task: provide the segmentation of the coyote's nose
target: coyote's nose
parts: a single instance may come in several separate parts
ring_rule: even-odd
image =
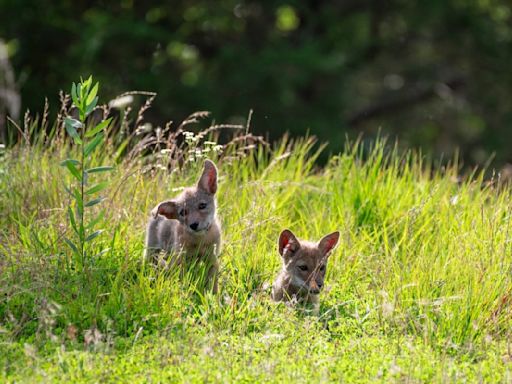
[[[191,225],[190,223],[190,228],[195,231],[198,229],[199,223],[192,223]]]
[[[320,289],[322,285],[322,283],[320,283],[313,281],[310,285],[309,293],[310,292],[312,294],[318,294],[320,293]]]

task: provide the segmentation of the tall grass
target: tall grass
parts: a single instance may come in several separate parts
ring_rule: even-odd
[[[60,160],[75,153],[62,131],[63,116],[73,113],[66,101],[54,127],[40,132],[41,121],[27,120],[17,144],[5,150],[0,165],[0,346],[5,378],[43,377],[77,379],[106,378],[120,366],[145,382],[148,368],[154,372],[153,380],[213,381],[272,380],[322,381],[379,379],[418,380],[507,380],[510,376],[509,340],[512,322],[510,224],[510,190],[484,180],[482,171],[462,178],[456,161],[437,168],[415,151],[402,152],[382,139],[367,147],[358,142],[350,144],[321,169],[314,164],[319,151],[312,137],[292,141],[286,137],[272,146],[247,133],[246,127],[216,125],[194,127],[206,115],[196,114],[177,127],[146,128],[142,115],[130,119],[128,110],[106,132],[106,145],[94,154],[94,163],[118,164],[111,175],[102,236],[98,238],[98,249],[110,249],[91,260],[89,285],[80,284],[81,272],[63,239],[72,231],[66,217],[67,197],[61,182],[70,177],[59,165]],[[222,252],[219,295],[203,292],[193,274],[157,273],[142,262],[143,238],[148,213],[153,206],[196,180],[206,155],[219,164],[218,211],[222,221],[224,243]],[[270,301],[269,287],[281,264],[275,245],[280,231],[288,226],[301,238],[316,239],[336,228],[342,232],[339,248],[331,258],[318,317]],[[94,117],[94,123],[112,114],[105,105]],[[75,352],[62,352],[56,345]],[[101,359],[108,352],[108,363]]]

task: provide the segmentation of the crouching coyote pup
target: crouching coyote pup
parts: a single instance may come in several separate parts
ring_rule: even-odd
[[[293,301],[312,304],[314,312],[318,314],[319,304],[319,294],[324,284],[327,260],[331,252],[337,244],[340,236],[340,232],[334,232],[324,237],[317,243],[298,240],[292,232],[286,229],[280,235],[278,243],[279,247],[279,251],[283,262],[282,269],[273,285],[272,294],[272,298],[276,301]]]
[[[219,221],[216,215],[216,207],[215,194],[217,190],[217,168],[213,162],[206,160],[204,164],[204,170],[196,186],[187,188],[176,198],[159,203],[152,211],[147,227],[145,259],[157,265],[167,267],[189,261],[205,261],[208,266],[208,283],[212,286],[213,292],[217,292],[218,257],[221,245],[221,230]],[[164,250],[163,258],[161,254]]]

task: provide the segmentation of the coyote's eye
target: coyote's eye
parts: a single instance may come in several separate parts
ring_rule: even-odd
[[[320,271],[323,271],[321,272],[325,271],[326,268],[325,265],[321,265],[320,267]]]
[[[299,265],[298,268],[302,271],[307,271],[308,269],[307,265]]]
[[[200,203],[198,207],[199,210],[204,210],[207,206],[207,204],[205,203]]]
[[[179,211],[179,215],[182,217],[184,217],[187,213],[188,212],[184,209],[182,209]]]

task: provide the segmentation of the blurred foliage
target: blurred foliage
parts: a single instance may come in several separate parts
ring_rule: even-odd
[[[250,109],[255,109],[251,124],[256,132],[269,132],[272,139],[286,131],[298,136],[309,132],[331,143],[331,150],[339,150],[346,135],[353,136],[363,131],[368,138],[381,131],[400,138],[402,144],[424,147],[437,153],[452,154],[457,146],[462,149],[468,163],[482,163],[495,151],[498,163],[512,161],[511,101],[512,97],[512,6],[509,0],[365,0],[240,2],[231,0],[207,1],[82,1],[0,0],[0,38],[6,40],[25,108],[40,111],[45,95],[56,101],[59,89],[78,77],[93,74],[104,85],[103,94],[111,97],[127,90],[147,90],[159,93],[150,115],[156,121],[182,118],[196,110],[210,110],[219,121],[236,122],[245,120]]]

